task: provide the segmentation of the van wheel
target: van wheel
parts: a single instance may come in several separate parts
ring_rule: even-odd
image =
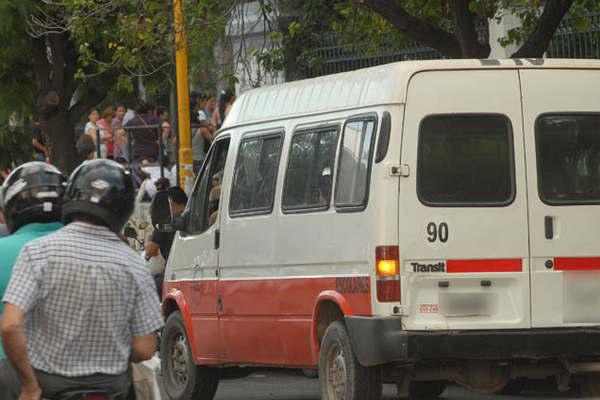
[[[513,379],[508,382],[505,387],[494,393],[500,395],[512,395],[512,396],[520,394],[525,388],[527,383],[527,379]]]
[[[409,392],[409,399],[414,400],[432,400],[438,397],[446,390],[447,384],[445,381],[420,381],[416,382],[411,382]],[[400,400],[401,399],[405,398],[399,396]]]
[[[377,400],[381,398],[382,390],[381,369],[376,367],[368,368],[361,366],[352,350],[350,339],[343,323],[339,321],[334,321],[328,327],[322,341],[319,362],[319,377],[321,389],[321,399],[326,400]]]
[[[584,375],[580,386],[583,397],[590,398],[600,398],[600,374],[590,374],[588,375]]]
[[[169,315],[162,333],[160,358],[161,356],[162,378],[164,388],[170,399],[175,400],[213,400],[218,386],[218,373],[212,368],[196,366],[193,362],[191,350],[185,330],[181,312],[177,311]]]

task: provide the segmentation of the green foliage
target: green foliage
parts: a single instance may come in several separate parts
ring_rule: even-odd
[[[31,134],[22,126],[10,126],[8,119],[2,119],[0,123],[0,170],[11,168],[24,162],[31,160],[32,156]]]
[[[32,7],[32,2],[26,0],[15,2],[0,0],[0,40],[3,44],[0,48],[0,121],[5,121],[15,112],[20,113],[30,110],[33,105],[35,97],[35,80],[30,64],[31,46],[25,31],[25,17]]]
[[[495,17],[498,21],[502,16],[504,12],[511,12],[523,21],[523,26],[509,30],[506,37],[500,39],[500,45],[505,46],[512,44],[522,42],[533,32],[541,12],[541,6],[543,2],[540,0],[514,0],[510,1],[505,1],[506,5],[505,11],[496,13]],[[589,28],[589,12],[600,11],[600,0],[579,0],[574,2],[569,14],[565,18],[564,23],[575,31],[580,31]]]
[[[10,168],[17,164],[30,160],[32,155],[31,136],[27,134],[25,129],[16,121],[14,117],[30,114],[35,101],[36,92],[34,75],[30,65],[31,46],[25,31],[24,17],[32,8],[32,2],[26,0],[13,2],[0,0],[0,39],[3,44],[0,48],[0,169]]]
[[[333,44],[342,44],[346,49],[358,54],[384,53],[405,47],[414,41],[402,34],[386,19],[386,15],[381,15],[364,6],[365,0],[292,0],[287,2],[289,10],[299,17],[290,23],[281,41],[285,47],[301,45],[294,61],[308,68],[318,68],[324,61],[316,56],[314,49],[328,44],[328,37]],[[484,24],[488,19],[500,20],[504,13],[510,13],[519,17],[523,22],[523,26],[509,31],[507,36],[499,41],[503,46],[524,41],[533,31],[539,19],[545,0],[470,0],[469,10]],[[409,14],[431,25],[452,33],[455,28],[449,0],[390,0],[390,3],[395,3]],[[600,10],[600,0],[576,0],[566,19],[566,23],[576,31],[586,29],[589,25],[588,12]],[[281,65],[266,58],[264,66],[269,68]]]

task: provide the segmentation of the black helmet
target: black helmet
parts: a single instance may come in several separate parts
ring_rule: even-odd
[[[0,188],[0,208],[4,213],[8,230],[12,233],[24,225],[36,222],[43,223],[60,221],[66,177],[55,167],[43,162],[36,161],[23,164],[12,171]]]
[[[117,162],[105,159],[97,159],[84,162],[72,173],[69,179],[64,197],[63,216],[63,221],[67,223],[71,222],[74,216],[81,216],[93,222],[97,222],[107,226],[115,233],[119,232],[132,214],[134,207],[135,194],[131,174]]]

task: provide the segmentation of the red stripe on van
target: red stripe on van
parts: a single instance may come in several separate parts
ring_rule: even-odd
[[[447,260],[447,265],[446,269],[448,273],[465,273],[488,272],[522,272],[522,259],[484,259],[482,260]]]
[[[572,258],[565,257],[563,258],[555,258],[554,261],[555,266],[554,267],[555,270],[564,271],[585,271],[600,270],[600,257]]]

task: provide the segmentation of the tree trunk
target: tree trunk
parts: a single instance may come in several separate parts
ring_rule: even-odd
[[[521,47],[510,58],[541,58],[546,51],[555,32],[563,18],[569,11],[573,4],[573,0],[547,0],[544,10],[537,23],[534,30]]]
[[[451,3],[452,14],[455,25],[455,35],[458,41],[462,54],[462,58],[487,58],[491,50],[491,49],[489,44],[481,44],[478,39],[478,33],[476,27],[476,15],[469,10],[469,0],[456,0]]]
[[[75,147],[76,137],[74,130],[74,125],[69,122],[69,114],[64,111],[59,111],[48,116],[45,122],[45,128],[49,143],[50,161],[66,174],[69,174],[78,165],[79,161]]]

